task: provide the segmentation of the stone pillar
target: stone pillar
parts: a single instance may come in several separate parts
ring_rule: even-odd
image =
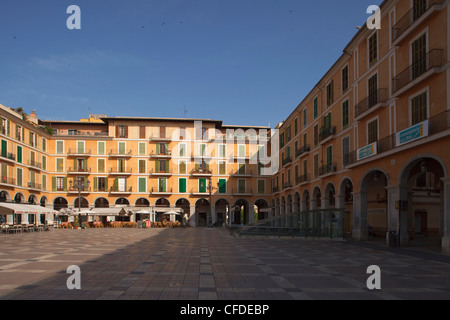
[[[443,182],[443,189],[442,187],[443,197],[440,198],[443,199],[443,206],[442,210],[443,220],[443,229],[442,248],[444,248],[449,251],[450,247],[450,177],[446,177],[441,179]]]
[[[408,224],[408,208],[400,210],[399,205],[399,201],[403,200],[407,202],[409,207],[411,207],[411,203],[408,203],[407,187],[403,187],[399,185],[395,186],[386,187],[388,192],[387,207],[388,231],[394,231],[400,234],[400,245],[407,245],[409,241]]]
[[[354,204],[353,213],[353,223],[352,238],[358,240],[368,240],[368,234],[367,227],[368,223],[367,210],[367,193],[357,193],[353,192],[353,206]]]
[[[190,218],[190,223],[189,225],[193,227],[196,227],[196,211],[195,213],[196,207],[194,206],[190,206],[190,215],[189,220]]]
[[[208,219],[207,223],[208,227],[212,226],[217,220],[217,218],[215,210],[215,206],[210,206],[210,216],[211,220],[209,221]]]
[[[249,205],[249,210],[248,219],[249,221],[245,222],[249,224],[250,224],[254,222],[254,218],[255,214],[254,206],[253,205]]]

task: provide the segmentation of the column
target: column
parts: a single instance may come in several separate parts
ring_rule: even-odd
[[[352,238],[358,240],[368,240],[367,224],[368,226],[367,209],[367,193],[357,193],[353,192],[353,223]]]
[[[189,225],[193,227],[196,227],[196,212],[195,214],[196,207],[194,206],[190,206],[190,215],[189,220],[190,218],[190,223]]]
[[[408,200],[407,187],[397,185],[395,186],[386,187],[388,194],[387,213],[388,227],[388,231],[394,231],[400,234],[400,245],[407,245],[409,241],[408,224],[408,208],[402,209],[399,208],[399,201],[402,200],[407,202],[409,208],[412,204],[407,201]]]
[[[215,209],[215,206],[212,206],[211,204],[210,209],[210,216],[211,220],[207,222],[209,224],[206,226],[211,227],[212,227],[212,226],[217,220]]]
[[[442,248],[450,249],[450,177],[446,177],[441,179],[443,182],[443,197],[440,198],[443,199],[443,207],[442,211],[443,219],[443,232],[444,234],[442,240]]]
[[[254,206],[250,204],[249,205],[249,210],[248,219],[250,220],[246,222],[249,224],[250,224],[254,222],[254,218],[255,214]]]

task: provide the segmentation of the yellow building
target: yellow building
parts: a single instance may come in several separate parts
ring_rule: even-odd
[[[79,211],[107,212],[102,217],[103,222],[118,219],[111,208],[125,207],[131,215],[119,218],[137,222],[147,216],[138,212],[146,208],[157,215],[152,218],[159,220],[167,211],[177,215],[180,220],[186,213],[192,226],[205,226],[209,224],[246,224],[267,216],[268,201],[271,195],[268,185],[270,177],[262,174],[261,167],[252,157],[257,154],[258,148],[267,144],[270,131],[265,127],[236,127],[222,125],[221,121],[198,119],[131,118],[125,117],[110,118],[105,115],[94,115],[80,121],[49,121],[37,120],[35,115],[26,119],[16,112],[2,106],[0,112],[3,118],[3,131],[1,136],[2,190],[3,199],[17,202],[36,203],[59,210],[70,208],[75,215]],[[34,119],[36,123],[30,123],[29,119]]]
[[[446,146],[450,145],[450,100],[448,96],[450,89],[450,51],[448,39],[450,35],[450,9],[446,0],[425,0],[403,1],[385,0],[381,6],[381,29],[361,28],[345,48],[341,56],[303,100],[280,126],[280,171],[272,180],[273,193],[272,204],[275,208],[275,215],[334,207],[345,210],[344,226],[347,236],[357,239],[372,237],[386,237],[390,231],[399,233],[400,243],[405,244],[414,239],[438,239],[446,248],[450,245],[450,152]]]

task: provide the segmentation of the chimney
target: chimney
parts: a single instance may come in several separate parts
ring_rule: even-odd
[[[30,117],[37,119],[36,110],[33,110],[31,114],[30,113]]]

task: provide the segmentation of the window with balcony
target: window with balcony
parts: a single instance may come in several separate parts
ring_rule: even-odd
[[[422,36],[421,36],[411,44],[412,69],[412,78],[414,79],[424,73],[427,69],[427,58],[426,60],[427,52],[427,45],[426,47],[427,36],[425,32]]]
[[[21,168],[17,168],[16,175],[16,185],[18,186],[22,186],[22,180],[23,170]]]
[[[368,121],[367,128],[367,134],[368,144],[371,144],[377,141],[378,139],[378,119],[376,119],[369,122]]]
[[[146,154],[146,143],[144,142],[139,142],[138,144],[138,148],[139,156],[145,156]]]
[[[100,173],[104,173],[105,171],[106,166],[105,165],[105,159],[98,159],[97,162],[97,171]]]
[[[138,162],[138,169],[140,174],[145,174],[146,172],[146,160],[142,159],[139,159]]]
[[[97,147],[98,151],[97,150],[98,155],[105,155],[105,142],[103,141],[101,141],[97,143]]]
[[[246,191],[246,180],[244,179],[238,179],[238,193],[245,193]]]
[[[218,189],[219,193],[223,194],[227,192],[227,180],[225,179],[219,179],[218,182]]]
[[[265,180],[258,180],[258,194],[265,194]]]
[[[328,107],[332,105],[334,101],[334,84],[333,80],[327,85],[326,90],[326,97],[327,105]]]
[[[179,162],[179,173],[182,174],[186,174],[187,170],[187,165],[185,160],[183,160]]]
[[[422,122],[426,120],[427,120],[428,116],[427,117],[428,112],[427,101],[427,92],[424,92],[420,94],[411,99],[411,117],[412,125],[414,125]]]
[[[187,191],[187,179],[185,178],[179,178],[179,185],[178,183],[179,187],[179,193],[186,193]]]
[[[318,100],[317,96],[314,100],[313,105],[313,110],[314,118],[315,120],[318,116]]]
[[[344,129],[348,127],[349,125],[349,101],[347,100],[343,102],[342,107],[342,128]]]
[[[147,192],[146,191],[146,188],[147,182],[145,177],[139,177],[138,180],[138,192],[143,193]]]
[[[64,141],[56,141],[56,153],[59,154],[63,154],[64,152]]]
[[[342,93],[345,93],[349,88],[349,69],[348,65],[342,69]]]

